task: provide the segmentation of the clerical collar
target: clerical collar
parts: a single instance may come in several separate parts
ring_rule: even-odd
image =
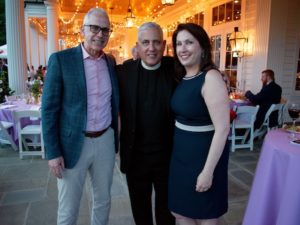
[[[158,69],[161,65],[161,62],[160,62],[157,64],[153,66],[149,66],[147,65],[141,60],[142,67],[147,70],[154,70]]]

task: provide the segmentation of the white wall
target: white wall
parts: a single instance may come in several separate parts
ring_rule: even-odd
[[[250,15],[246,15],[246,19],[247,27],[249,31],[249,45],[253,45],[253,53],[245,59],[244,67],[246,67],[247,74],[246,76],[247,82],[246,86],[255,93],[259,91],[262,85],[261,80],[261,71],[265,70],[267,66],[267,60],[269,37],[270,18],[270,14],[271,0],[257,0],[251,3],[251,0],[247,0],[248,7],[252,9]]]
[[[39,35],[37,31],[35,26],[31,25],[29,25],[29,29],[30,45],[28,49],[29,50],[31,54],[29,55],[31,56],[30,59],[31,64],[29,66],[33,65],[35,70],[38,68],[39,64],[39,54],[40,56],[39,48],[38,43],[39,45],[39,39],[38,35]]]
[[[29,23],[29,18],[32,17],[45,18],[46,16],[46,9],[44,5],[40,5],[27,3],[25,8],[24,11],[25,26],[26,36],[26,56],[28,65],[34,65],[35,69],[41,64],[45,65],[44,64],[45,59],[44,61],[45,56],[43,55],[47,54],[47,53],[44,46],[40,46],[45,50],[40,50],[43,52],[35,52],[41,49],[38,49],[39,43],[39,38],[36,30]],[[47,44],[47,40],[45,40],[43,44]]]
[[[252,88],[252,79],[256,79],[260,76],[260,72],[259,74],[255,74],[255,64],[253,55],[254,55],[255,38],[256,32],[256,19],[257,9],[256,11],[257,0],[253,0],[251,1],[244,1],[243,6],[244,4],[245,10],[245,16],[243,17],[244,21],[243,22],[244,32],[245,38],[246,36],[248,40],[246,44],[246,51],[243,58],[242,59],[241,72],[243,81],[241,81],[245,83],[245,90],[253,89]],[[260,87],[260,85],[257,86]]]
[[[272,36],[271,34],[270,38],[273,44],[269,46],[270,50],[270,53],[274,53],[268,57],[268,64],[276,69],[279,74],[276,78],[277,78],[283,89],[283,94],[286,99],[300,102],[300,91],[295,91],[295,84],[297,68],[297,63],[298,55],[300,44],[300,5],[298,0],[288,0],[284,1],[278,0],[272,0],[271,27]]]

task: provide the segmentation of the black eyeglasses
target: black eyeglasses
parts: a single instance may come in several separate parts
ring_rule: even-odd
[[[111,34],[112,30],[110,30],[110,29],[106,27],[102,27],[95,25],[83,25],[86,26],[90,27],[90,31],[95,34],[99,33],[101,30],[102,34],[102,35],[107,36],[109,36]]]

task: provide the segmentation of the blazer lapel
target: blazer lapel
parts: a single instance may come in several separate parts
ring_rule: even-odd
[[[80,95],[85,97],[85,99],[87,99],[86,82],[84,69],[83,56],[81,46],[80,44],[76,49],[76,54],[74,54],[74,59],[73,57],[74,62],[73,64],[74,68],[72,68],[75,72],[76,70],[77,75],[75,76],[77,80],[78,91]]]

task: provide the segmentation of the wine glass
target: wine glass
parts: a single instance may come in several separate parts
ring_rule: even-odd
[[[291,118],[293,122],[291,129],[293,131],[292,134],[293,137],[291,138],[295,138],[295,136],[294,131],[295,133],[297,129],[296,128],[296,124],[295,124],[297,119],[299,118],[300,110],[300,105],[295,103],[289,103],[288,106],[288,111],[289,115]]]

